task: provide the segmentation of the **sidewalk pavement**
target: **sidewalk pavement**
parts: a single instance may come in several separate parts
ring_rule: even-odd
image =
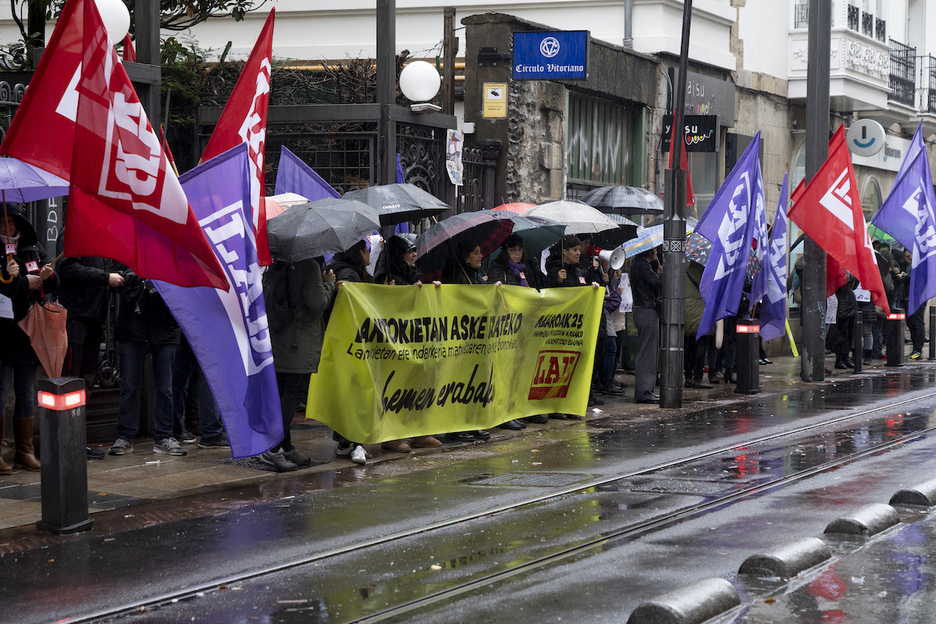
[[[153,453],[153,440],[135,440],[133,453],[87,462],[89,505],[96,532],[123,530],[160,522],[217,513],[263,501],[302,495],[310,491],[445,465],[483,454],[496,453],[503,442],[536,446],[556,442],[568,428],[585,426],[587,421],[607,416],[640,418],[698,410],[708,404],[744,401],[752,395],[734,393],[735,385],[722,381],[711,389],[683,389],[683,408],[667,411],[653,405],[633,403],[633,375],[620,373],[616,378],[628,386],[625,396],[598,395],[606,404],[592,407],[584,420],[551,420],[545,424],[530,424],[521,432],[492,428],[490,441],[457,444],[446,440],[441,448],[421,449],[405,454],[381,450],[380,444],[366,445],[372,457],[364,467],[335,456],[331,430],[317,421],[305,420],[299,413],[291,431],[294,445],[312,458],[312,466],[296,472],[277,474],[254,458],[233,460],[228,449],[199,449],[196,444],[185,444],[188,456],[176,457]],[[40,474],[17,469],[12,476],[0,476],[0,554],[31,548],[47,539],[36,533],[35,522],[41,518]],[[800,383],[800,358],[775,357],[772,364],[759,366],[761,395],[785,392]],[[834,356],[826,356],[826,384],[854,377],[853,370],[833,370]],[[882,375],[891,370],[882,359],[865,366],[862,375]],[[905,363],[905,367],[928,366],[933,363],[923,360]],[[96,445],[106,450],[108,445]]]

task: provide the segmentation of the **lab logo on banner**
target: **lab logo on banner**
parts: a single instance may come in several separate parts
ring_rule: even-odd
[[[536,368],[528,397],[529,400],[540,400],[550,398],[566,398],[581,353],[574,351],[539,351]]]

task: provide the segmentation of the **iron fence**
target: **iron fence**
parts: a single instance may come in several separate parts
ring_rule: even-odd
[[[891,63],[890,74],[890,84],[891,92],[889,100],[912,107],[915,103],[916,50],[915,48],[890,39],[890,59]]]

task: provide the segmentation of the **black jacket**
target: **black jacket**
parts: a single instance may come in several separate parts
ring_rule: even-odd
[[[29,290],[27,262],[36,262],[39,268],[48,263],[47,253],[38,243],[37,237],[33,228],[16,207],[8,206],[8,214],[14,218],[19,235],[17,250],[13,257],[19,266],[19,275],[7,284],[0,283],[0,294],[12,300],[13,319],[0,318],[0,363],[38,363],[27,334],[17,324],[25,317],[33,303],[42,301],[43,297],[55,292],[60,284],[57,273],[43,282],[41,289]],[[8,277],[5,270],[7,262],[5,253],[0,258],[4,269],[3,274],[4,278]],[[0,253],[5,249],[0,246]],[[0,231],[4,236],[6,232]]]
[[[656,301],[661,293],[662,287],[661,277],[655,272],[646,259],[640,256],[636,256],[633,261],[629,273],[634,307],[656,308]]]
[[[510,268],[507,260],[503,253],[492,264],[488,271],[488,283],[493,284],[499,281],[504,284],[521,286],[520,277],[515,274]],[[538,288],[542,288],[542,274],[539,269],[534,266],[533,260],[527,260],[524,264],[523,273],[529,287]],[[503,258],[504,262],[500,262]]]
[[[545,284],[547,288],[556,287],[576,287],[584,285],[579,278],[585,278],[579,265],[567,264],[563,262],[561,251],[550,254],[546,261],[546,277]],[[567,276],[564,281],[559,282],[558,274],[561,269],[566,269]]]
[[[146,342],[150,344],[180,344],[181,331],[173,316],[151,282],[140,277],[128,270],[125,274],[125,285],[118,290],[121,297],[115,331],[115,340]]]
[[[105,320],[110,289],[108,284],[110,273],[115,272],[112,260],[96,257],[69,257],[62,260],[59,264],[57,272],[60,278],[59,301],[67,310],[71,319],[88,320],[100,322]]]

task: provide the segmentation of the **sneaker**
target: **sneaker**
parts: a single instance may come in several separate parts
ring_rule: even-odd
[[[161,454],[168,454],[172,456],[184,456],[188,454],[174,438],[170,437],[155,441],[153,452]]]
[[[353,463],[360,464],[365,464],[368,456],[368,454],[364,447],[360,445],[356,445],[353,450],[350,458]]]
[[[351,455],[353,449],[350,444],[340,444],[335,448],[335,454],[339,457],[347,457]]]
[[[260,461],[265,464],[274,467],[277,472],[289,472],[298,470],[298,466],[294,463],[287,459],[282,451],[278,452],[267,451],[259,456]]]
[[[283,454],[286,459],[300,467],[305,466],[310,466],[312,462],[310,457],[304,455],[294,448],[293,450],[284,452]]]
[[[198,447],[203,449],[212,448],[230,448],[230,443],[225,433],[221,432],[217,437],[206,439],[203,435],[198,443]]]
[[[173,438],[177,440],[179,443],[188,444],[192,444],[196,442],[196,437],[188,431],[184,430],[181,434],[173,434]]]
[[[913,351],[908,357],[908,359],[913,360],[918,360],[920,359],[922,355],[920,351]]]
[[[133,447],[130,441],[123,438],[119,438],[110,448],[108,452],[111,455],[122,455],[133,452]]]

